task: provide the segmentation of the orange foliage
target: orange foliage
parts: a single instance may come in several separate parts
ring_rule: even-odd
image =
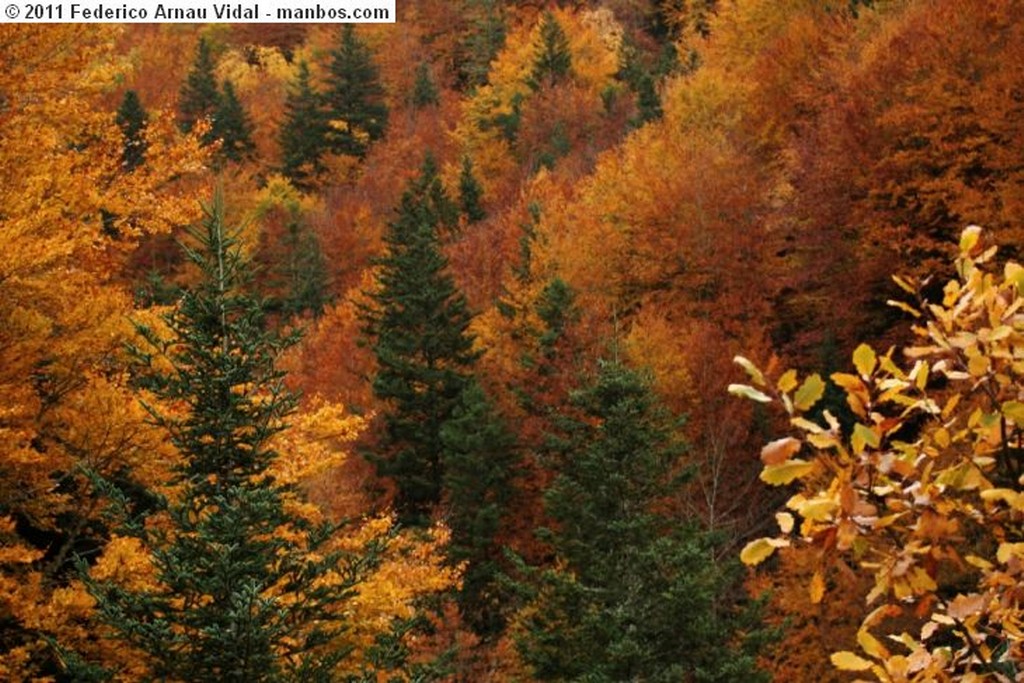
[[[0,30],[0,88],[6,105],[0,115],[0,136],[5,140],[0,156],[0,242],[7,246],[0,257],[0,385],[6,401],[0,415],[0,503],[9,516],[2,532],[0,615],[16,624],[5,644],[12,678],[27,677],[45,657],[41,634],[55,635],[72,645],[96,648],[82,622],[89,608],[78,587],[64,587],[71,557],[83,542],[95,536],[99,505],[78,468],[87,467],[107,476],[134,467],[140,480],[153,482],[173,457],[173,451],[146,421],[147,415],[117,369],[123,344],[132,337],[130,298],[119,283],[119,269],[140,236],[163,232],[194,217],[191,207],[180,200],[176,178],[203,168],[196,141],[179,139],[168,116],[153,111],[147,131],[148,161],[130,174],[121,170],[122,136],[103,100],[128,65],[110,54],[119,32],[108,26],[3,25]],[[104,227],[103,212],[116,218]]]

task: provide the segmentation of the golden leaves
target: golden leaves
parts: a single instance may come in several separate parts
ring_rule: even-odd
[[[741,559],[749,565],[760,563],[791,538],[818,551],[825,564],[812,575],[808,588],[812,603],[825,599],[825,571],[832,562],[856,561],[864,575],[875,580],[867,601],[882,604],[865,617],[856,638],[864,656],[843,650],[832,655],[833,666],[846,671],[871,671],[881,680],[945,680],[1011,659],[1024,643],[1024,610],[1017,596],[1024,573],[1024,543],[1020,539],[1020,517],[1024,504],[1013,459],[1024,432],[1024,402],[1020,393],[1024,376],[1024,301],[1020,284],[1024,270],[1012,263],[1004,268],[1002,279],[984,270],[993,250],[979,252],[981,232],[973,227],[963,232],[956,279],[944,288],[945,300],[921,312],[925,323],[914,328],[921,341],[905,351],[909,369],[894,362],[892,350],[881,357],[864,343],[851,356],[855,372],[831,375],[857,420],[847,431],[825,410],[827,428],[803,415],[819,401],[825,385],[815,374],[799,385],[795,371],[784,371],[775,385],[745,359],[737,361],[758,386],[732,392],[756,400],[781,401],[796,432],[763,446],[761,480],[776,485],[799,483],[801,489],[786,504],[802,521],[798,528],[791,514],[779,512],[780,539],[758,539],[744,548]],[[887,618],[901,615],[909,606],[928,621],[918,641],[906,633],[891,636],[904,650],[892,653],[871,631],[888,628]],[[904,290],[917,293],[919,286],[901,279]],[[797,453],[811,454],[807,460],[792,458]],[[948,598],[951,583],[960,589]],[[1006,645],[998,648],[992,634]]]

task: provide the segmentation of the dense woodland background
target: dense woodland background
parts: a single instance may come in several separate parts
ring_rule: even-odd
[[[0,25],[0,677],[8,680],[671,681],[1020,680],[1024,669],[1021,395],[1024,325],[1018,314],[1024,199],[1024,4],[1016,0],[602,0],[556,3],[485,0],[400,0],[395,25]]]

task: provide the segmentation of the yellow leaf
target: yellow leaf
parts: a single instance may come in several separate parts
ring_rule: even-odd
[[[783,534],[787,534],[792,531],[794,524],[794,519],[791,514],[784,512],[779,512],[774,515],[778,525]]]
[[[876,354],[872,348],[866,344],[860,344],[853,353],[853,363],[858,372],[863,378],[867,378],[871,375],[875,368],[877,360]]]
[[[767,443],[761,450],[761,460],[766,465],[776,465],[784,462],[797,453],[801,447],[801,442],[790,436]]]
[[[916,288],[908,281],[904,278],[897,275],[893,275],[892,278],[895,283],[902,289],[907,292],[911,294],[916,294]]]
[[[961,235],[959,246],[962,255],[967,255],[976,245],[980,237],[982,229],[976,225],[971,225],[964,229]]]
[[[802,496],[795,506],[791,506],[805,519],[822,522],[831,519],[833,512],[839,507],[839,503],[832,496],[820,496],[810,499],[802,499]]]
[[[814,604],[819,604],[823,599],[825,591],[825,583],[824,578],[820,570],[813,574],[809,590],[810,601]]]
[[[979,377],[987,373],[989,369],[989,361],[988,357],[981,355],[977,355],[970,358],[968,362],[968,371],[971,376]]]
[[[795,479],[805,476],[814,470],[814,463],[805,461],[800,459],[793,459],[781,464],[766,466],[760,475],[760,479],[768,484],[777,486],[788,484]]]
[[[870,428],[860,423],[854,425],[851,443],[856,453],[862,453],[866,444],[874,448],[878,448],[880,444],[879,436]]]
[[[909,314],[915,318],[919,318],[921,315],[920,311],[901,301],[889,299],[886,304],[893,307],[898,308]]]
[[[1024,543],[1008,543],[1004,542],[999,545],[997,552],[997,559],[1000,563],[1005,564],[1009,562],[1011,558],[1015,557],[1020,558],[1024,558]]]
[[[795,369],[790,369],[783,374],[779,379],[777,383],[777,388],[780,392],[787,393],[796,388],[798,384],[797,377],[797,373]]]
[[[738,355],[733,358],[735,363],[739,364],[748,374],[757,386],[765,386],[765,379],[761,371],[748,359],[742,356]]]
[[[849,651],[840,651],[832,654],[830,658],[834,666],[838,669],[846,671],[864,671],[870,669],[873,664],[869,661],[864,659]]]
[[[868,631],[862,627],[857,634],[857,640],[864,652],[873,657],[880,659],[886,659],[891,655],[883,644]]]
[[[825,386],[819,374],[815,373],[806,378],[804,382],[797,391],[794,397],[794,404],[796,408],[802,411],[806,411],[813,407],[822,396],[824,392]]]
[[[770,403],[773,399],[762,392],[748,385],[736,384],[730,384],[727,389],[729,393],[763,403]]]
[[[1001,501],[1013,508],[1020,511],[1024,511],[1024,494],[1011,489],[1000,488],[996,489],[990,489],[980,492],[980,497],[987,502],[992,502]]]
[[[740,554],[741,562],[749,566],[756,566],[772,555],[778,547],[785,547],[790,544],[786,539],[760,538],[748,543],[743,549]]]
[[[1024,426],[1024,403],[1014,400],[1007,401],[1002,404],[1002,413],[1011,420],[1018,426]]]

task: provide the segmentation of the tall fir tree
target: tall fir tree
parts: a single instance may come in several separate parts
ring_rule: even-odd
[[[500,0],[466,0],[466,14],[469,20],[469,28],[460,47],[460,58],[458,68],[460,86],[466,90],[472,90],[487,83],[491,64],[504,44],[506,36],[505,20],[502,14]]]
[[[130,172],[141,166],[144,161],[148,145],[145,135],[148,120],[148,116],[142,105],[137,93],[133,90],[127,90],[117,111],[116,122],[122,133],[123,144],[121,157],[123,170]]]
[[[428,155],[421,173],[403,194],[398,214],[385,235],[386,253],[378,262],[378,288],[370,294],[373,305],[363,310],[364,332],[371,341],[378,367],[373,383],[374,394],[388,404],[379,451],[373,458],[381,475],[392,478],[396,486],[395,506],[402,522],[424,524],[433,508],[441,501],[443,478],[442,456],[444,445],[440,432],[457,407],[478,354],[473,349],[473,339],[468,330],[471,318],[467,303],[447,270],[448,262],[441,249],[440,229],[454,225],[458,212],[441,185],[433,159]]]
[[[417,67],[413,88],[411,95],[411,103],[415,108],[420,109],[429,106],[437,105],[439,102],[439,92],[431,76],[429,65],[425,62],[420,62]]]
[[[100,619],[120,637],[145,654],[149,678],[156,680],[260,682],[333,680],[332,668],[349,650],[340,639],[345,627],[339,616],[374,556],[343,557],[324,548],[333,528],[315,525],[291,512],[288,502],[298,495],[294,488],[276,482],[268,470],[278,455],[269,444],[295,405],[274,362],[294,338],[281,339],[265,331],[262,304],[245,293],[250,270],[234,234],[224,226],[221,203],[216,200],[204,223],[190,232],[194,243],[185,251],[203,277],[165,318],[169,338],[142,326],[140,330],[151,350],[135,350],[140,361],[139,382],[176,409],[153,413],[158,424],[164,427],[183,457],[172,485],[178,488],[173,499],[161,499],[161,522],[149,525],[122,509],[127,518],[122,534],[136,536],[149,551],[157,580],[148,588],[128,588],[109,581],[86,580]]]
[[[643,377],[617,363],[603,363],[593,384],[576,393],[569,410],[564,411],[550,445],[559,472],[543,499],[555,528],[541,530],[557,556],[553,568],[537,572],[532,601],[520,614],[517,646],[537,680],[607,683],[618,681],[755,681],[765,679],[755,668],[757,638],[743,639],[738,631],[749,627],[758,636],[751,617],[733,617],[724,595],[733,579],[713,559],[714,541],[694,523],[673,518],[657,510],[679,487],[679,457],[682,451],[671,416],[660,406]]]
[[[181,129],[185,132],[190,132],[200,120],[214,118],[220,99],[215,72],[215,65],[209,44],[204,37],[200,37],[196,50],[193,64],[181,89],[179,99],[179,120]],[[210,130],[204,138],[204,143],[208,144],[216,139]]]
[[[352,24],[347,24],[342,28],[340,45],[332,54],[327,92],[325,99],[331,122],[329,140],[332,150],[337,153],[363,157],[369,143],[382,137],[387,126],[389,112],[385,102],[385,92],[379,80],[379,74],[368,46],[357,37]]]
[[[214,114],[212,133],[214,139],[221,141],[218,153],[220,159],[237,163],[253,157],[256,148],[253,139],[253,125],[237,96],[233,85],[230,80],[225,80]]]
[[[281,281],[283,295],[279,306],[282,313],[289,315],[300,315],[306,312],[318,318],[330,300],[328,268],[316,233],[300,218],[294,217],[288,222],[283,239],[283,246],[286,251],[285,259],[278,267],[276,275]]]
[[[536,89],[547,86],[552,86],[566,79],[571,74],[572,66],[571,50],[566,34],[554,15],[549,11],[543,15],[540,27],[539,40],[534,49],[534,62],[528,82],[531,88]]]
[[[481,204],[483,189],[473,173],[473,167],[471,159],[467,156],[463,158],[459,180],[459,203],[461,212],[469,223],[474,223],[484,219],[487,215]]]
[[[479,636],[494,637],[502,631],[511,594],[503,578],[509,569],[503,547],[498,537],[514,493],[514,480],[520,463],[514,436],[508,431],[479,383],[471,381],[463,391],[451,417],[442,427],[445,517],[452,534],[447,554],[453,563],[465,565],[458,600],[463,618]]]
[[[294,186],[304,190],[312,189],[325,170],[322,160],[323,155],[328,152],[329,118],[324,106],[323,96],[313,87],[307,63],[303,61],[299,65],[296,78],[287,95],[285,103],[285,118],[281,125],[279,136],[282,158],[282,173],[291,180]]]

